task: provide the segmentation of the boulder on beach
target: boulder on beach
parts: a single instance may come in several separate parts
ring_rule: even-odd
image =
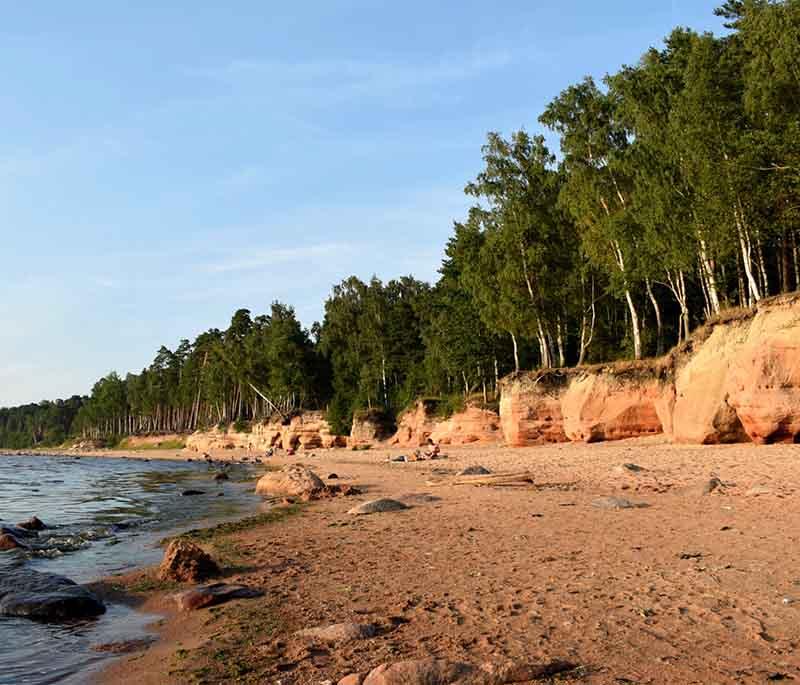
[[[0,615],[22,617],[45,621],[56,621],[82,619],[103,614],[106,609],[104,604],[91,592],[68,578],[54,574],[37,572],[26,568],[5,571],[0,577]]]
[[[200,582],[220,574],[219,566],[202,548],[187,540],[177,538],[170,543],[166,551],[158,572],[158,577],[163,580],[183,582]]]
[[[446,685],[461,682],[478,675],[476,668],[468,664],[430,658],[400,661],[392,664],[382,664],[371,671],[363,681],[363,685]]]
[[[315,639],[327,643],[346,643],[373,637],[377,634],[378,630],[377,626],[373,624],[339,623],[326,626],[320,626],[302,630],[296,632],[295,635],[301,637]]]
[[[276,495],[299,496],[325,487],[324,482],[311,469],[298,465],[289,465],[279,471],[267,473],[258,480],[255,493],[265,495]]]
[[[479,668],[469,664],[433,658],[424,658],[401,661],[390,664],[383,664],[372,670],[365,677],[359,674],[353,674],[339,681],[339,685],[506,685],[547,679],[574,669],[576,664],[563,661],[554,661],[536,664],[524,661],[509,660],[498,663],[485,663]]]
[[[396,500],[387,498],[381,498],[363,503],[349,510],[348,513],[355,515],[365,515],[369,514],[403,510],[409,508],[408,505]]]
[[[251,598],[263,595],[261,591],[244,585],[221,583],[199,586],[185,592],[179,593],[174,596],[180,611],[190,611],[220,604],[234,599]]]

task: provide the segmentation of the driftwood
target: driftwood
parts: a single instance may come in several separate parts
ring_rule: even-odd
[[[534,477],[532,472],[524,471],[525,472],[490,474],[488,475],[458,476],[452,479],[427,481],[426,485],[434,487],[438,486],[459,485],[488,486],[528,486],[534,483]]]

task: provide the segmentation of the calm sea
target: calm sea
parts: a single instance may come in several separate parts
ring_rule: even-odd
[[[263,505],[253,493],[255,473],[243,465],[230,468],[230,481],[214,482],[212,470],[203,462],[151,461],[121,459],[27,456],[0,456],[0,521],[8,526],[36,515],[52,528],[40,533],[34,550],[0,552],[0,574],[21,567],[61,574],[81,583],[160,561],[162,553],[156,542],[170,532],[246,515]],[[156,617],[139,614],[123,606],[111,604],[106,614],[98,619],[72,625],[44,624],[21,619],[0,617],[0,685],[60,683],[85,683],[108,656],[92,648],[96,645],[145,637],[147,625]],[[185,497],[180,493],[188,488],[204,490],[204,495]]]

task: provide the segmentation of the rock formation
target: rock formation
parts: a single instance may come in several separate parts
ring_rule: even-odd
[[[347,446],[347,437],[335,435],[322,412],[310,411],[295,415],[285,423],[280,421],[256,422],[248,432],[214,429],[207,431],[197,431],[186,439],[186,447],[194,452],[204,453],[212,450],[231,449],[239,449],[262,452],[270,448],[314,449]]]
[[[662,359],[511,375],[501,383],[500,417],[506,444],[516,446],[571,440],[590,442],[664,433],[675,442],[703,444],[749,441],[760,442],[800,442],[800,296],[793,294],[764,300],[753,310],[729,313],[726,318],[697,331],[688,342]]]
[[[428,440],[447,445],[461,445],[477,443],[486,444],[496,444],[502,440],[499,415],[495,412],[471,405],[447,418],[436,416],[436,400],[419,400],[413,408],[403,413],[400,417],[397,430],[389,443],[394,446],[407,447],[418,447],[426,445]]]
[[[434,442],[449,445],[484,444],[496,444],[502,440],[502,435],[499,416],[496,412],[475,406],[467,406],[464,411],[453,414],[450,418],[436,425],[430,436]]]
[[[658,382],[650,379],[641,381],[632,374],[617,378],[612,371],[602,373],[592,373],[574,378],[561,397],[561,407],[565,435],[571,440],[589,442],[621,439],[662,432],[662,426],[654,403],[660,394]]]
[[[350,436],[347,442],[349,447],[355,448],[373,445],[389,439],[394,431],[394,426],[391,420],[382,412],[373,410],[354,413]]]
[[[541,375],[529,374],[518,374],[503,380],[501,388],[500,413],[501,425],[506,444],[510,446],[521,446],[553,442],[563,442],[567,440],[561,407],[561,397],[566,381],[566,375],[556,372]]]

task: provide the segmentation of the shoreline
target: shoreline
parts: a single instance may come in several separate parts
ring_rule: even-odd
[[[799,636],[792,601],[797,560],[786,552],[786,532],[800,524],[800,510],[789,505],[800,484],[795,468],[797,448],[789,445],[679,446],[648,438],[606,443],[515,448],[489,447],[449,448],[446,461],[386,463],[389,451],[332,450],[311,461],[302,454],[275,460],[276,465],[302,461],[323,477],[335,471],[340,481],[363,489],[363,496],[314,501],[299,515],[264,524],[238,526],[221,536],[211,554],[230,554],[221,580],[259,588],[265,595],[188,613],[170,612],[158,621],[156,643],[107,664],[95,682],[180,683],[192,681],[314,685],[402,660],[433,657],[477,665],[487,661],[570,662],[578,668],[557,680],[563,683],[671,682],[762,683],[772,673],[800,679],[800,657],[792,647]],[[535,474],[533,486],[517,488],[456,486],[445,482],[463,467],[480,464],[496,472],[527,470]],[[299,637],[296,631],[340,623],[375,624],[379,629],[372,639],[330,644]],[[345,512],[356,504],[382,495],[408,502],[409,510],[354,518]],[[143,607],[169,607],[171,589],[150,588],[143,592]],[[609,511],[593,504],[601,497],[626,498],[645,507]],[[713,472],[724,485],[706,495],[702,490]],[[631,463],[641,466],[641,472],[624,468]]]

